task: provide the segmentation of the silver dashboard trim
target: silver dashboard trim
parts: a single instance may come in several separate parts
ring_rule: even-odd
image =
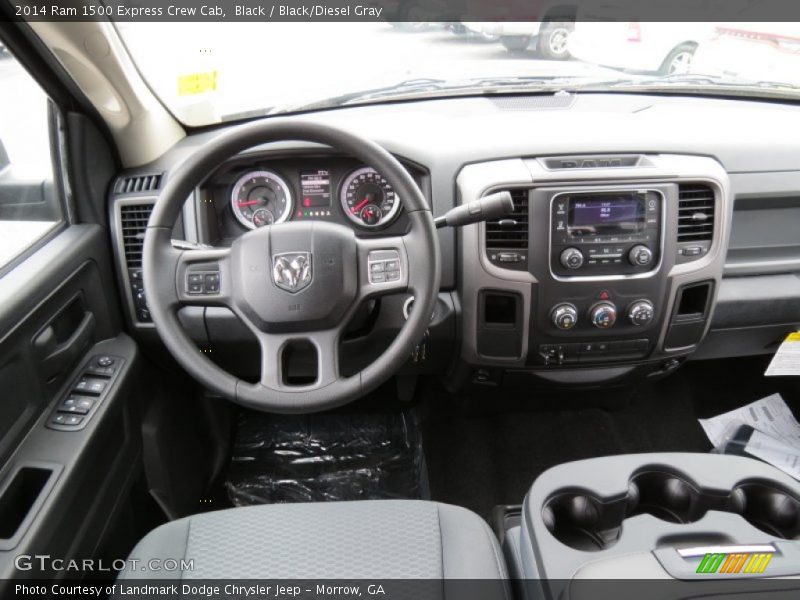
[[[674,228],[666,207],[662,202],[662,244],[660,272],[668,279],[664,310],[666,314],[672,314],[677,290],[684,285],[704,280],[713,280],[712,307],[706,326],[708,331],[720,284],[731,225],[733,201],[728,174],[717,160],[709,156],[655,153],[646,155],[650,163],[647,169],[628,167],[577,169],[573,171],[547,171],[535,156],[494,160],[466,165],[457,173],[456,184],[459,203],[466,203],[499,189],[531,189],[571,186],[597,186],[620,187],[628,185],[643,188],[655,185],[700,182],[712,185],[717,203],[714,223],[715,233],[708,251],[703,257],[691,262],[678,264],[675,257],[667,255],[667,235]],[[458,262],[460,272],[458,286],[462,307],[462,330],[461,359],[469,365],[496,366],[507,368],[526,367],[530,334],[533,285],[539,282],[531,272],[503,269],[489,263],[486,257],[484,238],[485,226],[481,223],[462,228],[460,232]],[[481,288],[515,292],[523,297],[522,355],[511,360],[481,356],[477,349],[478,292]],[[653,356],[654,360],[682,354],[693,348],[662,350],[670,322],[665,318]]]

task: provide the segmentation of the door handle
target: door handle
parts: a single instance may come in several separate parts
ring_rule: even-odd
[[[40,359],[40,365],[45,381],[49,381],[73,365],[75,361],[89,342],[94,330],[95,320],[93,313],[86,311],[80,322],[66,340],[59,343],[56,337],[55,327],[51,324],[34,339],[33,346]]]

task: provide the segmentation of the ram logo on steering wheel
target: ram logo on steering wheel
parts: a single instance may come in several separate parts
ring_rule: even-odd
[[[272,255],[273,268],[272,270],[274,283],[280,288],[293,293],[299,292],[310,284],[312,280],[312,258],[310,252],[290,252]]]

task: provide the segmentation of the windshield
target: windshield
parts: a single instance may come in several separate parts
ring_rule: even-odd
[[[196,126],[253,116],[406,98],[482,94],[572,91],[645,91],[728,94],[738,96],[773,96],[795,99],[800,91],[800,23],[714,23],[564,22],[357,23],[333,22],[302,23],[117,23],[118,30],[145,79],[164,103],[185,124]]]

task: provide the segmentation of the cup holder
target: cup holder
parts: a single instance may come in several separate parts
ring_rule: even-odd
[[[578,550],[595,551],[604,549],[612,545],[617,541],[625,515],[624,501],[603,502],[596,497],[580,492],[567,492],[554,497],[545,505],[542,515],[545,526],[562,543]]]
[[[632,510],[629,515],[648,514],[665,521],[673,523],[684,524],[697,521],[713,506],[709,506],[709,498],[700,492],[696,486],[687,480],[674,474],[663,471],[646,471],[638,474],[631,479],[630,487],[636,490],[637,495],[636,502],[631,502]]]
[[[768,483],[750,482],[741,484],[726,494],[703,489],[684,477],[662,469],[645,469],[638,472],[630,480],[627,493],[613,498],[602,499],[582,490],[564,490],[553,495],[544,505],[541,516],[545,527],[562,543],[577,550],[598,551],[610,547],[618,540],[625,520],[638,515],[647,514],[666,522],[676,524],[686,524],[698,521],[710,510],[729,512],[740,515],[752,525],[769,534],[786,539],[800,539],[800,498]]]
[[[733,492],[742,496],[743,502],[742,516],[752,525],[769,534],[786,539],[800,539],[800,500],[794,495],[767,483],[757,482],[750,482],[738,486]]]

